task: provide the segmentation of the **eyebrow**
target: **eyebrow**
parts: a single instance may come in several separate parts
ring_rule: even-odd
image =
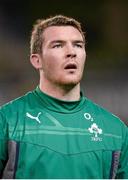
[[[60,43],[64,43],[66,41],[64,40],[54,40],[49,43],[51,44]],[[74,40],[71,42],[75,43],[79,43],[84,44],[86,43],[82,40]]]
[[[86,43],[82,40],[75,40],[72,42],[77,43],[85,44]]]
[[[66,41],[63,40],[54,40],[49,43],[51,44],[58,43],[62,43]]]

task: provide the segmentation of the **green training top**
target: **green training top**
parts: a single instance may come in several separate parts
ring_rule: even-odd
[[[120,178],[118,179],[128,178],[128,131],[126,125],[118,118],[83,96],[82,93],[79,101],[63,101],[49,96],[44,93],[37,87],[34,91],[30,92],[25,95],[2,106],[0,110],[0,177],[14,179],[12,178],[33,179],[48,179],[56,178],[65,179],[81,179],[109,179]]]

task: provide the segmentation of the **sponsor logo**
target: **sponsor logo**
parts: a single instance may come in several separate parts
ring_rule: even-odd
[[[31,119],[32,119],[38,122],[38,123],[42,123],[41,122],[39,119],[40,114],[41,116],[41,112],[38,113],[37,116],[34,116],[27,112],[26,115],[28,117]]]
[[[86,120],[93,121],[93,120],[92,116],[88,113],[84,113],[84,116]]]

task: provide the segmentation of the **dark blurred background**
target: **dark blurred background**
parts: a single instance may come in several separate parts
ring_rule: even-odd
[[[22,95],[28,91],[34,89],[38,84],[38,73],[33,68],[29,62],[29,43],[32,26],[36,19],[41,18],[45,18],[52,15],[61,14],[73,17],[82,23],[82,28],[86,33],[86,37],[87,45],[86,43],[87,59],[82,85],[82,89],[85,95],[92,100],[110,111],[119,117],[128,124],[128,0],[78,0],[38,0],[34,1],[12,0],[0,0],[0,105],[1,105],[17,97]]]

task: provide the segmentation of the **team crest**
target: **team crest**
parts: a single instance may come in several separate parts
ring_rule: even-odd
[[[97,124],[95,123],[93,123],[89,129],[88,127],[89,132],[93,134],[94,135],[91,139],[93,140],[91,141],[102,141],[102,138],[98,136],[102,134],[102,129],[98,128]]]

